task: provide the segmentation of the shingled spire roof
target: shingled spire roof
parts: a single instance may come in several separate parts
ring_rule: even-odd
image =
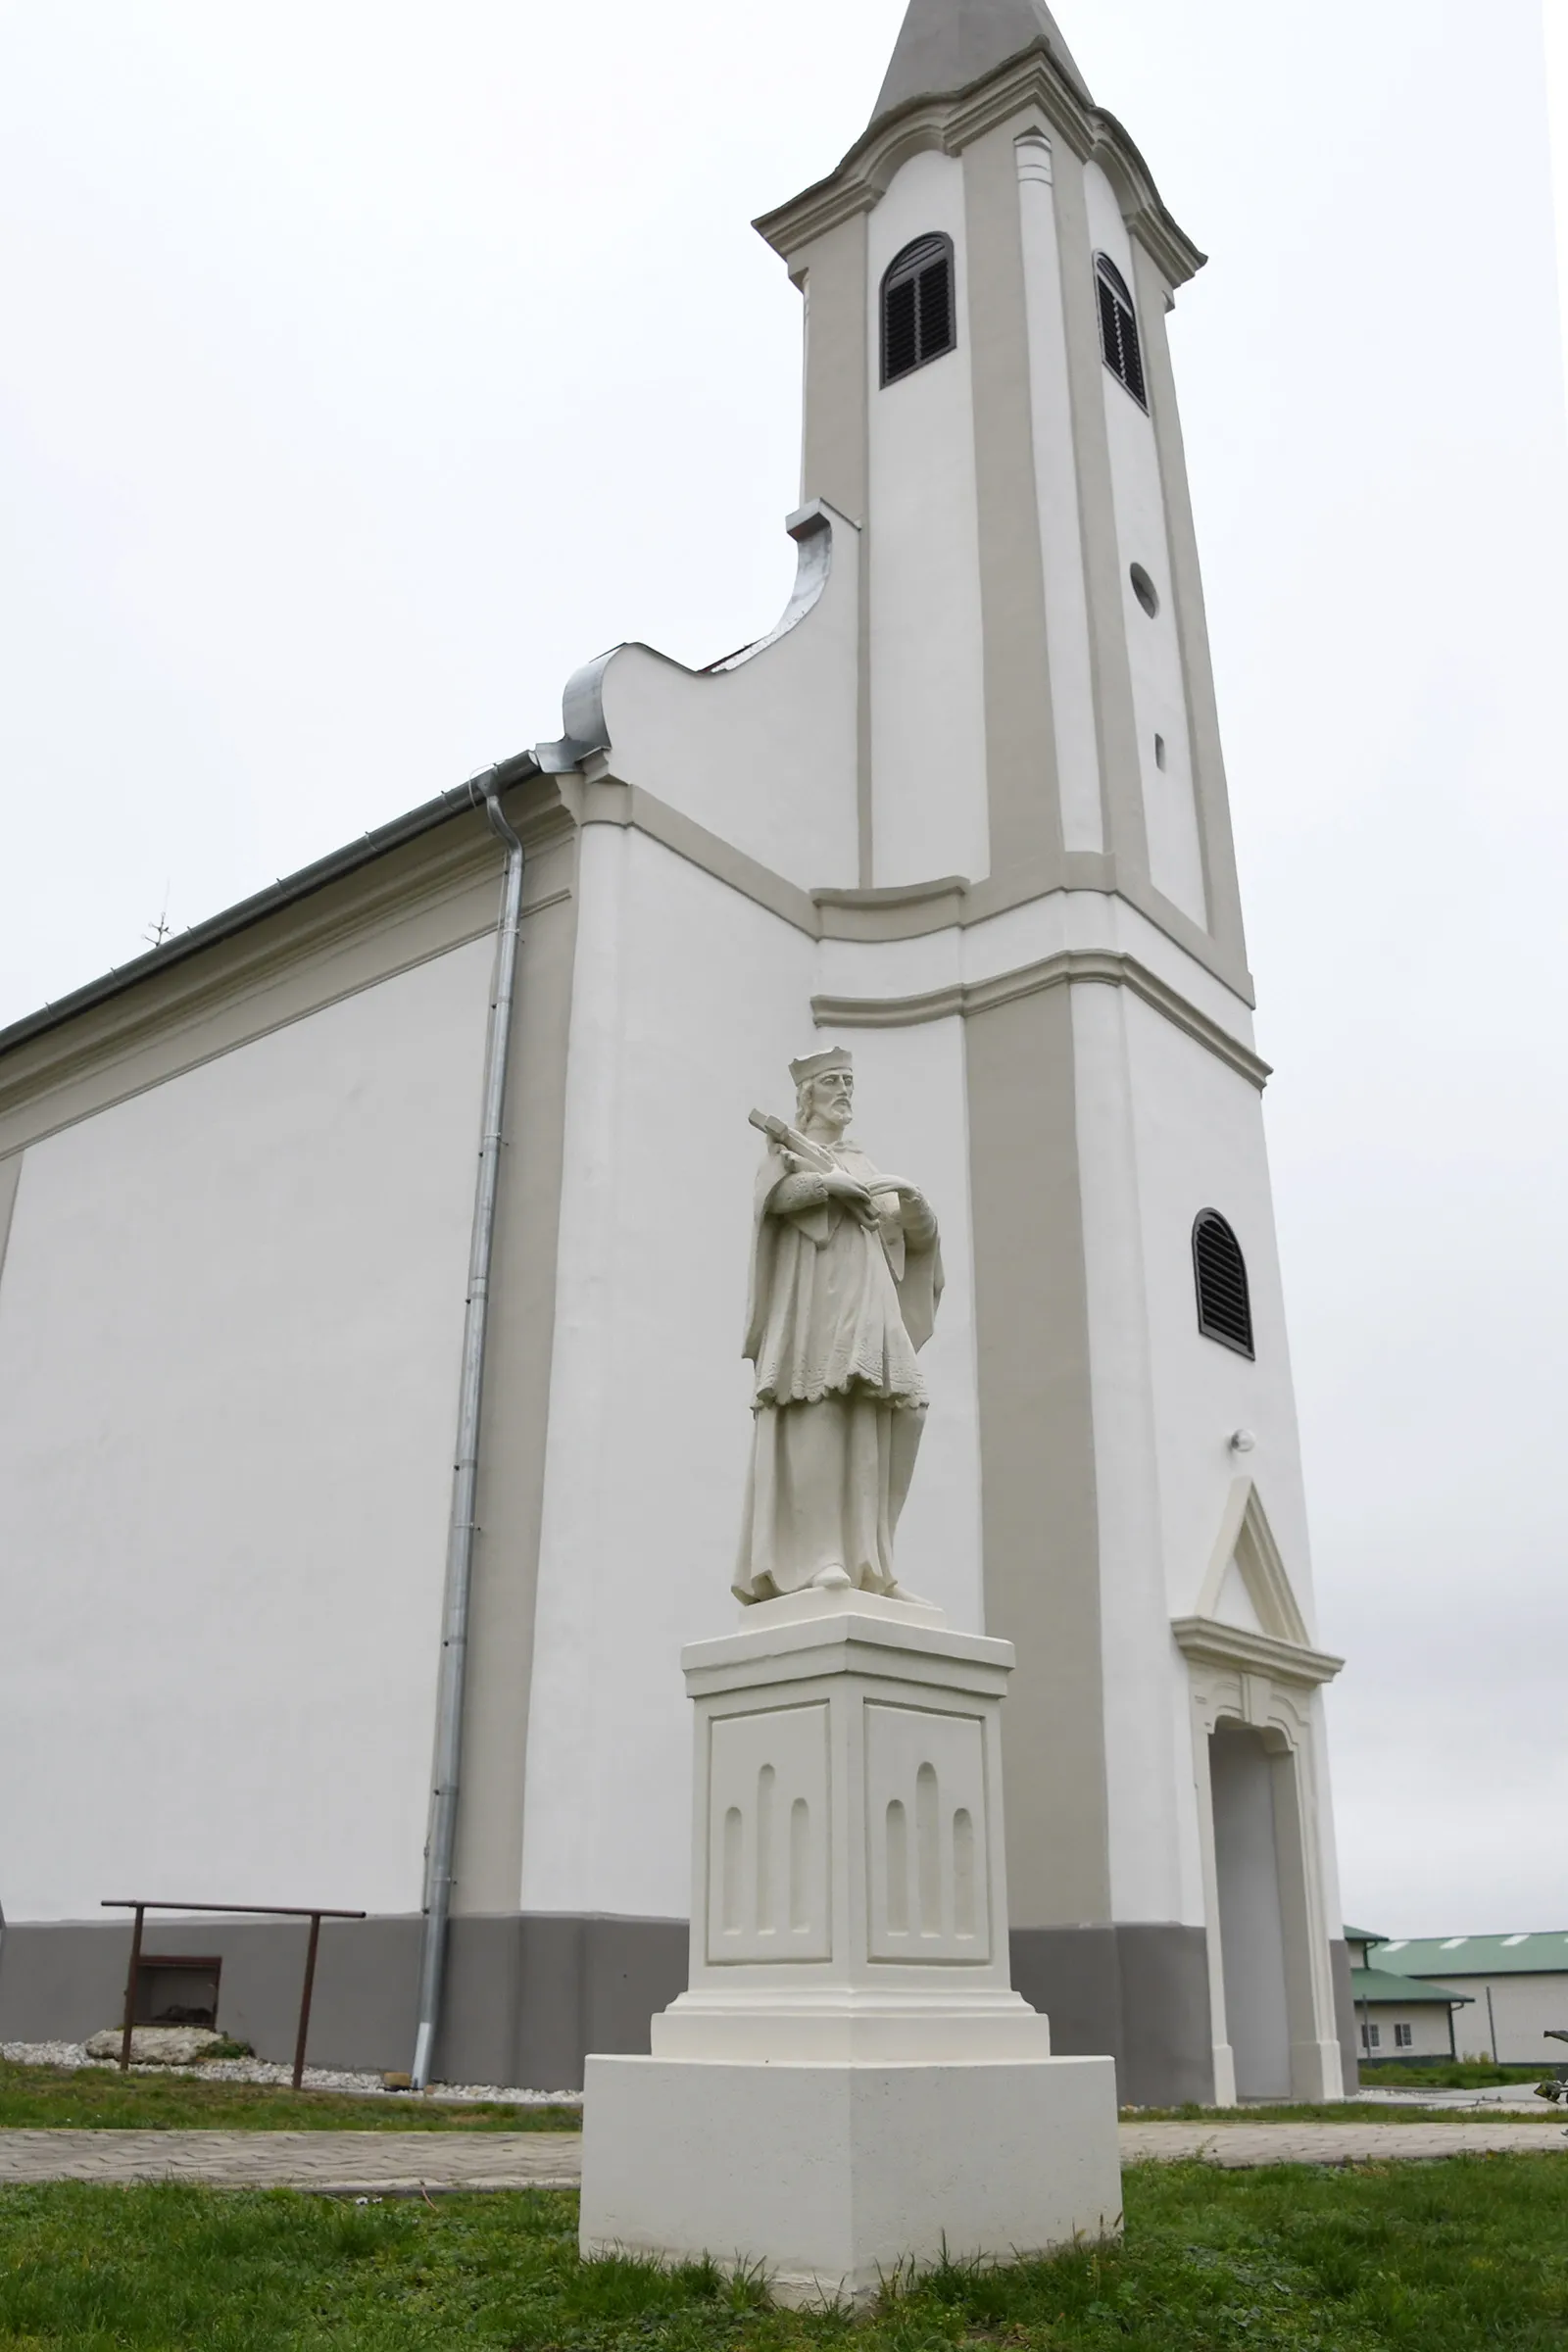
[[[1091,95],[1044,0],[911,0],[871,121],[871,124],[919,96],[952,96],[1041,41],[1078,94],[1088,104]]]

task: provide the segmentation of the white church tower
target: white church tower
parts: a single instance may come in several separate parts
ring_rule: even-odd
[[[810,1004],[815,1027],[857,1047],[865,1129],[882,1153],[916,1161],[934,1125],[957,1145],[944,1200],[959,1275],[933,1360],[932,1441],[911,1498],[902,1575],[1017,1645],[1019,1665],[1004,1713],[1014,1983],[1051,2017],[1057,2049],[1115,2052],[1126,2098],[1337,2097],[1350,2045],[1318,1688],[1340,1665],[1313,1646],[1305,1515],[1261,1114],[1262,1093],[1198,557],[1164,318],[1203,258],[1166,211],[1128,133],[1098,108],[1042,0],[912,0],[867,130],[832,174],[758,222],[805,297],[802,584],[785,629],[722,677],[686,680],[631,648],[573,682],[565,758],[681,799],[692,815],[808,890],[819,932]]]
[[[759,222],[805,299],[806,387],[797,594],[769,638],[703,673],[627,644],[570,681],[562,738],[508,765],[506,805],[530,858],[483,1422],[451,1949],[437,2064],[460,2079],[561,2083],[592,2049],[634,2049],[685,1982],[689,1724],[673,1662],[682,1643],[728,1629],[750,1401],[739,1347],[756,1146],[750,1104],[789,1110],[788,1061],[831,1042],[855,1050],[858,1122],[880,1164],[915,1170],[940,1215],[949,1288],[925,1362],[933,1404],[900,1542],[900,1580],[1018,1653],[1003,1717],[1013,1982],[1066,2053],[1113,2054],[1123,2100],[1339,2096],[1353,2033],[1335,1875],[1313,1593],[1248,972],[1202,595],[1164,319],[1203,258],[1168,214],[1128,133],[1098,108],[1042,0],[912,0],[868,128],[831,174]],[[0,1553],[25,1563],[23,1656],[75,1650],[82,1724],[59,1732],[60,1819],[10,1869],[6,2033],[75,2030],[49,2002],[97,1896],[222,1869],[232,1900],[357,1904],[371,1917],[323,1947],[324,2057],[409,2062],[466,1226],[499,851],[459,795],[240,916],[291,972],[288,1017],[201,995],[158,1068],[160,1120],[136,1127],[160,1021],[176,1036],[172,950],[0,1039]],[[192,1573],[247,1593],[247,1649],[203,1663],[93,1582],[99,1557],[176,1579],[188,1514],[143,1505],[171,1430],[223,1390],[224,1354],[268,1394],[271,1446],[350,1419],[328,1482],[261,1478],[244,1416],[206,1431],[194,1484],[211,1504]],[[108,1804],[146,1754],[121,1699],[131,1660],[143,1708],[270,1671],[345,1771],[307,1771],[305,1730],[274,1753],[265,1783],[276,1832],[235,1840],[262,1799],[217,1704],[194,1813],[88,1863],[97,1820],[157,1822],[151,1794]],[[112,1395],[102,1328],[167,1221],[165,1291],[200,1240],[179,1200],[199,1164],[225,1311],[192,1347],[189,1398],[136,1434],[149,1376],[130,1358]],[[255,1151],[319,1150],[312,1183],[278,1189],[300,1228],[344,1197],[336,1235],[387,1222],[358,1294],[324,1223],[318,1261],[295,1230],[249,1305],[226,1242],[258,1194],[249,1169],[220,1198],[238,1124],[276,1094]],[[352,1685],[298,1654],[297,1616],[271,1602],[279,1561],[333,1621],[374,1627],[377,1673]],[[317,1051],[416,1075],[360,1144],[360,1095],[292,1074]],[[352,1021],[314,971],[308,916],[359,908]],[[54,1494],[49,1433],[97,1416],[92,1477]],[[233,925],[178,946],[178,972],[234,958]],[[203,1111],[201,1052],[256,1074]],[[41,1714],[23,1761],[49,1771],[56,1731]],[[358,1497],[397,1491],[368,1541]],[[99,1320],[69,1339],[78,1293]],[[200,1157],[209,1116],[229,1155]]]

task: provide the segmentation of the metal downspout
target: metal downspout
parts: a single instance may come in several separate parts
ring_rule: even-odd
[[[535,760],[525,755],[471,780],[468,789],[476,803],[482,798],[491,827],[507,847],[492,1001],[488,1023],[482,1123],[471,1235],[446,1574],[443,1636],[437,1701],[432,1796],[426,1849],[416,2038],[411,2078],[415,2090],[426,2088],[441,2011],[457,1830],[469,1608],[475,1532],[475,1501],[491,1265],[525,862],[523,845],[501,811],[502,786],[538,772]]]

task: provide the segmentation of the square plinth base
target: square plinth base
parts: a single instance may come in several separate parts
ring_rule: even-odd
[[[1120,2234],[1121,2201],[1113,2062],[1104,2057],[962,2064],[780,2063],[589,2057],[586,2076],[580,2240],[584,2256],[622,2251],[672,2263],[710,2257],[725,2268],[761,2269],[780,2303],[870,2302],[886,2278],[950,2259],[1003,2262]]]

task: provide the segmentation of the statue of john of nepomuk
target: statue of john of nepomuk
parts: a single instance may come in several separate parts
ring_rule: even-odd
[[[916,1354],[931,1334],[943,1284],[936,1219],[920,1191],[902,1178],[885,1176],[847,1135],[853,1113],[852,1054],[836,1048],[790,1064],[797,1091],[796,1127],[753,1114],[770,1138],[757,1185],[751,1294],[744,1354],[756,1365],[753,1455],[734,1591],[750,1603],[810,1588],[854,1587],[901,1598],[893,1558],[894,1536],[909,1486],[928,1401]]]

